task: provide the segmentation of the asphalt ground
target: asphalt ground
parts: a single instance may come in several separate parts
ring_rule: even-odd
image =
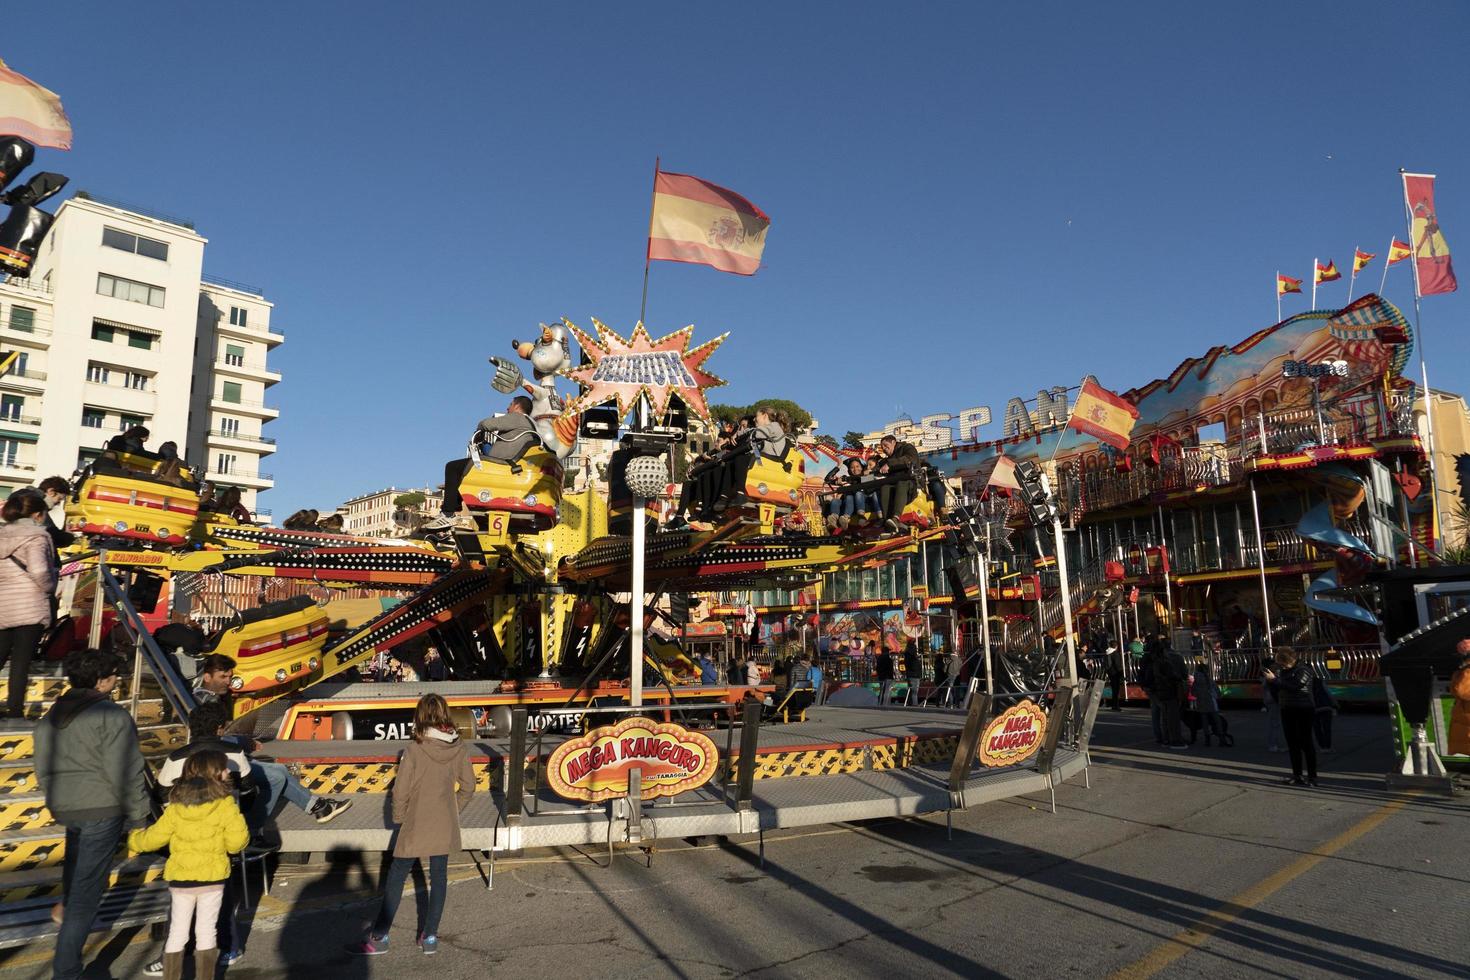
[[[1079,776],[1058,789],[1056,815],[1044,794],[983,806],[956,815],[951,839],[940,816],[783,832],[767,836],[764,869],[753,840],[662,843],[648,868],[640,851],[623,852],[605,869],[606,853],[544,852],[498,863],[492,892],[469,862],[453,866],[439,955],[426,958],[414,947],[416,896],[405,897],[387,955],[363,960],[341,951],[377,910],[372,890],[378,869],[351,857],[332,870],[283,868],[248,926],[246,958],[227,972],[231,978],[432,976],[807,977],[991,976],[1234,977],[1470,977],[1470,807],[1465,798],[1388,794],[1381,778],[1391,762],[1384,715],[1347,714],[1337,718],[1336,751],[1323,757],[1320,789],[1284,787],[1285,755],[1265,753],[1262,714],[1243,710],[1228,712],[1236,747],[1170,751],[1153,745],[1145,709],[1099,717],[1090,790]],[[141,932],[109,939],[88,976],[136,976],[159,948]],[[49,976],[46,950],[28,948],[0,963],[0,977]]]

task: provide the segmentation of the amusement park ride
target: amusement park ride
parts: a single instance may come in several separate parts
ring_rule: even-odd
[[[801,508],[810,490],[803,455],[792,438],[778,454],[748,442],[723,463],[733,474],[731,490],[705,529],[632,527],[633,494],[622,474],[634,460],[656,461],[655,473],[668,473],[666,453],[684,441],[685,429],[662,424],[674,406],[707,419],[704,389],[723,382],[700,369],[722,338],[689,351],[690,327],[655,342],[639,324],[627,342],[599,322],[597,339],[564,321],[518,349],[535,366],[535,382],[524,381],[513,362],[495,357],[497,391],[530,391],[538,434],[506,459],[472,440],[457,490],[462,515],[450,528],[412,540],[370,539],[317,530],[258,527],[218,510],[186,467],[144,451],[108,451],[80,476],[66,505],[66,529],[78,535],[62,562],[81,580],[102,566],[124,582],[133,605],[160,596],[138,619],[154,630],[191,599],[196,610],[211,603],[211,585],[221,576],[309,581],[323,600],[342,587],[414,592],[385,612],[329,630],[335,603],[299,596],[233,614],[219,631],[192,644],[199,654],[224,653],[236,661],[233,709],[286,738],[340,739],[375,731],[374,716],[398,717],[413,699],[391,697],[394,685],[381,685],[383,698],[335,698],[326,683],[407,642],[431,638],[458,684],[450,704],[472,711],[476,729],[487,730],[512,707],[624,702],[631,692],[629,603],[636,563],[646,579],[645,625],[654,620],[659,595],[815,580],[824,571],[914,552],[919,537],[943,533],[922,477],[906,472],[886,478],[914,483],[896,533],[881,525],[830,535]],[[564,489],[563,461],[574,443],[584,414],[605,404],[630,422],[613,457],[611,491]],[[699,685],[699,671],[674,640],[648,635],[649,701],[691,703],[739,702],[749,687]],[[100,603],[79,603],[75,617],[95,641],[115,617]],[[580,396],[563,402],[553,390],[557,375],[580,381]],[[577,336],[588,363],[573,370],[567,335]],[[645,538],[635,564],[635,537]]]

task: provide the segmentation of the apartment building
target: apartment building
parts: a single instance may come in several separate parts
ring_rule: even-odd
[[[95,198],[83,192],[61,204],[30,281],[0,282],[0,349],[19,351],[24,357],[0,382],[0,497],[45,475],[69,475],[101,453],[108,439],[132,424],[150,429],[149,449],[173,441],[190,464],[203,469],[222,486],[239,486],[246,506],[260,514],[255,496],[272,485],[259,464],[275,447],[261,432],[262,425],[280,413],[265,405],[265,389],[281,379],[265,367],[266,353],[285,339],[269,325],[270,304],[255,289],[208,281],[202,272],[206,241],[188,221]]]
[[[351,534],[374,537],[391,537],[404,536],[412,532],[423,519],[438,514],[442,500],[442,487],[402,488],[391,487],[350,499],[336,509],[344,516],[344,530]],[[425,502],[406,511],[394,504],[394,500],[408,493],[424,494]]]

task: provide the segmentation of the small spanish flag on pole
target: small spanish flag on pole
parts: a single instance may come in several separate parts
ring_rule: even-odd
[[[1302,280],[1282,275],[1278,271],[1276,278],[1277,322],[1281,322],[1281,297],[1287,293],[1302,293]]]
[[[1316,291],[1318,284],[1339,280],[1341,276],[1331,259],[1324,265],[1314,258],[1314,277],[1311,308],[1316,310]]]
[[[1102,387],[1089,378],[1082,385],[1067,426],[1085,435],[1090,435],[1119,451],[1129,447],[1131,433],[1139,415],[1137,408],[1126,400]]]
[[[648,247],[648,259],[705,264],[721,271],[752,276],[759,267],[770,219],[761,209],[739,194],[699,178],[687,175],[659,172],[656,176],[653,210]]]
[[[1413,255],[1413,249],[1409,244],[1392,238],[1388,249],[1386,261],[1381,279],[1379,294],[1381,295],[1386,285],[1386,277],[1389,268],[1405,260]]]
[[[1366,253],[1355,247],[1354,252],[1354,257],[1348,292],[1347,302],[1351,304],[1356,276],[1375,257],[1375,253]]]

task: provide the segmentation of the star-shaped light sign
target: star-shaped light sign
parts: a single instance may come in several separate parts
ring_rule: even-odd
[[[727,333],[690,350],[693,326],[687,326],[654,341],[640,320],[627,340],[595,318],[593,323],[597,331],[596,339],[564,319],[563,323],[575,336],[591,363],[569,370],[567,375],[588,389],[568,410],[577,411],[615,399],[620,419],[624,417],[642,395],[647,395],[655,418],[666,413],[670,396],[677,394],[691,412],[704,419],[710,418],[704,390],[726,384],[724,380],[702,369],[705,361],[727,337]]]

